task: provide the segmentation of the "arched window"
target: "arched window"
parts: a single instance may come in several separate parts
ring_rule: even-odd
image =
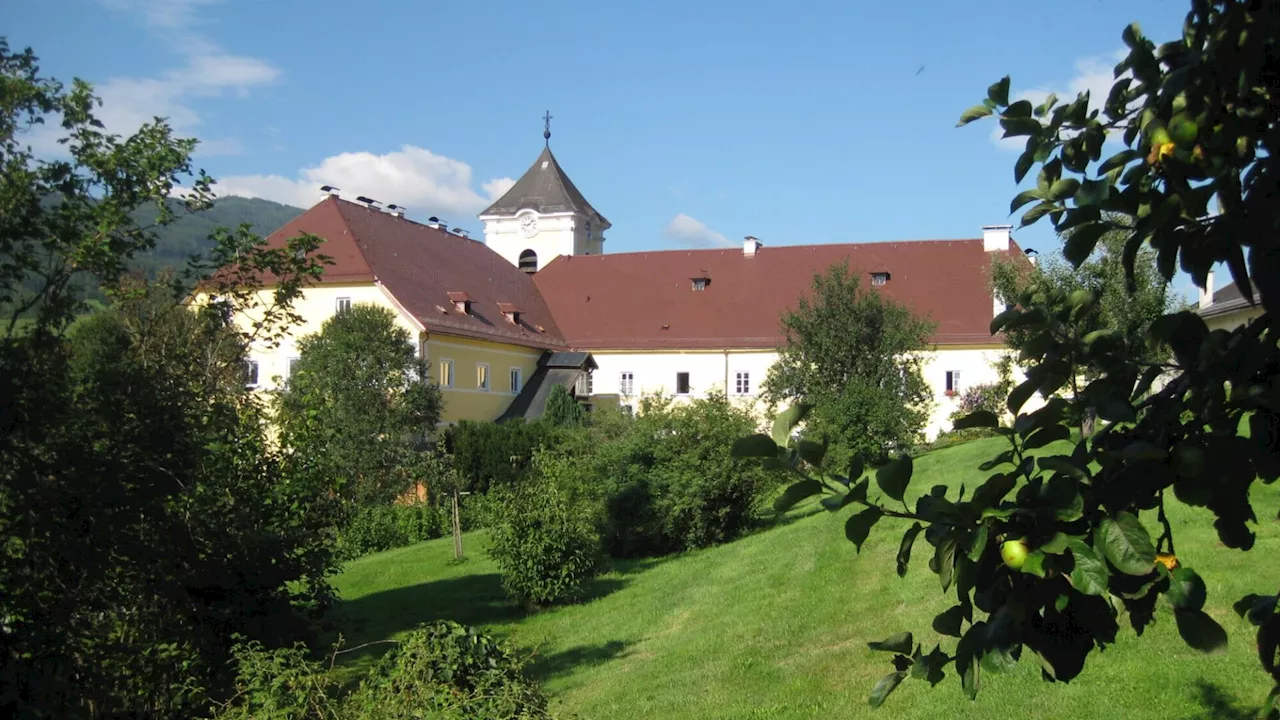
[[[528,273],[533,273],[537,271],[538,267],[536,252],[530,249],[527,249],[520,254],[518,265],[519,269]]]

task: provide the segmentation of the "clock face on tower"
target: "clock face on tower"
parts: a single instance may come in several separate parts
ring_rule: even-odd
[[[537,221],[537,217],[532,214],[524,215],[520,220],[520,227],[522,235],[526,237],[532,237],[538,233]]]

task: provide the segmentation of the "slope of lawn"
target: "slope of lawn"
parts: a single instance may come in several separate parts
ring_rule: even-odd
[[[344,601],[336,619],[349,647],[395,637],[419,622],[441,618],[477,625],[509,638],[529,655],[531,673],[542,680],[559,710],[579,718],[755,718],[871,717],[866,698],[875,681],[891,670],[887,654],[868,651],[865,642],[910,629],[929,647],[940,639],[929,629],[933,616],[950,605],[926,564],[929,547],[921,538],[905,580],[895,576],[894,557],[905,523],[882,519],[860,556],[842,535],[847,510],[836,517],[825,513],[803,516],[729,545],[663,559],[619,563],[593,585],[589,602],[527,615],[505,603],[494,564],[484,556],[484,533],[466,535],[467,563],[453,563],[449,538],[352,561],[336,582]],[[966,700],[952,672],[938,688],[907,680],[873,716],[887,720],[898,718],[1250,718],[1269,688],[1254,653],[1251,628],[1231,611],[1231,603],[1248,592],[1272,592],[1280,580],[1275,554],[1280,538],[1275,518],[1280,501],[1274,488],[1258,489],[1259,541],[1251,553],[1228,550],[1219,544],[1207,512],[1178,505],[1170,510],[1181,558],[1203,574],[1210,596],[1205,609],[1227,628],[1231,643],[1224,653],[1206,656],[1188,649],[1178,637],[1171,613],[1164,607],[1141,639],[1125,626],[1117,643],[1102,654],[1094,653],[1082,676],[1068,684],[1045,683],[1030,657],[1009,674],[985,674],[977,701]],[[984,477],[975,466],[1003,448],[998,438],[947,448],[917,459],[912,489],[917,494],[936,484],[976,486]],[[370,662],[382,644],[343,655],[352,671]]]

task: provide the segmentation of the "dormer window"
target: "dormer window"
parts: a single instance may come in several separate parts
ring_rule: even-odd
[[[466,292],[448,292],[448,297],[455,310],[463,314],[470,314],[470,305],[472,301]]]
[[[509,323],[518,325],[520,321],[520,316],[521,312],[518,307],[511,303],[498,303],[498,309]]]
[[[703,291],[708,287],[711,281],[709,277],[695,277],[691,279],[692,281],[692,291]]]
[[[871,284],[874,286],[884,286],[890,279],[890,273],[886,272],[873,272],[871,275]]]

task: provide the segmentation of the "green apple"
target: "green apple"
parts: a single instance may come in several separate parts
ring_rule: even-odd
[[[1001,547],[1001,557],[1005,564],[1010,568],[1016,570],[1020,570],[1023,566],[1028,556],[1029,550],[1026,544],[1023,540],[1008,540],[1003,543]]]

